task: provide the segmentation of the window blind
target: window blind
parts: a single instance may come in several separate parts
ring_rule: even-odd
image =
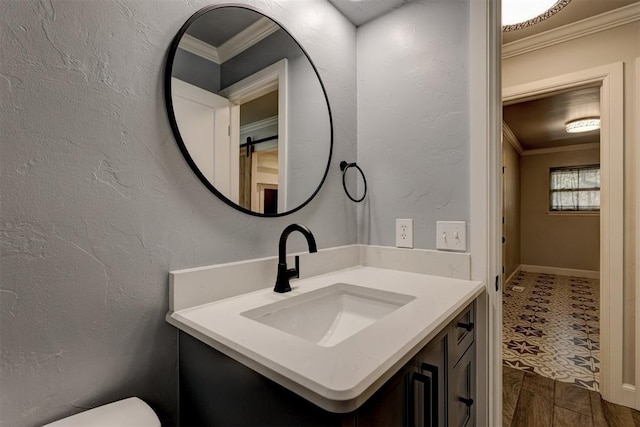
[[[600,207],[600,165],[586,165],[578,166],[550,168],[550,211],[599,211]]]

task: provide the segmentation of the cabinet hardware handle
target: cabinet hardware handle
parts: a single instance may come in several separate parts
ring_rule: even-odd
[[[422,371],[426,371],[431,374],[431,377],[435,383],[438,383],[438,368],[437,366],[422,362],[421,367]]]
[[[458,322],[456,326],[460,328],[464,329],[468,332],[472,331],[474,327],[474,323],[468,323]]]
[[[458,400],[464,404],[468,407],[472,406],[474,402],[474,400],[469,398],[458,397]]]
[[[422,383],[423,387],[423,399],[421,411],[420,411],[423,415],[423,423],[424,427],[432,425],[428,418],[428,414],[434,410],[433,406],[430,408],[431,404],[433,383],[432,385],[432,378],[417,372],[414,372],[412,376],[412,381]],[[416,413],[416,408],[414,407],[412,416],[413,420],[410,424],[416,427],[418,427],[416,423],[418,420],[414,418]],[[413,401],[415,406],[415,391],[412,386],[412,396],[411,401]]]
[[[438,387],[439,387],[437,374],[438,368],[435,366],[423,363],[421,367],[432,375],[428,376],[417,372],[413,372],[412,380],[423,384],[423,408],[422,412],[424,417],[423,422],[424,426],[438,426]],[[414,426],[416,420],[410,423]],[[415,402],[414,398],[411,400]]]
[[[438,367],[434,365],[427,363],[421,363],[421,369],[427,372],[431,375],[431,379],[433,384],[433,389],[431,394],[431,398],[432,414],[431,424],[427,425],[438,426],[438,411],[439,407],[438,400],[439,382],[438,377]]]

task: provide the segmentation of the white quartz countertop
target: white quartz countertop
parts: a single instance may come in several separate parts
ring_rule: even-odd
[[[275,293],[272,289],[265,289],[169,313],[166,318],[168,322],[323,408],[331,412],[346,413],[356,409],[436,335],[441,329],[482,292],[484,285],[480,282],[361,266],[291,282],[292,291],[284,294]],[[343,283],[414,296],[415,299],[350,337],[332,347],[324,347],[243,316],[243,312],[325,287],[336,283]]]

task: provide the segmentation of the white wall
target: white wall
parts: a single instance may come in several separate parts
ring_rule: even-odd
[[[469,1],[418,0],[407,4],[391,13],[358,28],[358,163],[366,174],[369,190],[367,198],[359,205],[358,239],[360,243],[395,246],[395,218],[414,218],[414,247],[434,249],[436,240],[436,220],[469,220],[469,79],[468,75]]]
[[[68,0],[19,0],[3,2],[0,23],[2,44],[0,56],[1,180],[0,246],[1,306],[0,425],[13,427],[37,425],[113,400],[136,394],[151,404],[167,426],[176,423],[176,331],[163,320],[168,308],[168,270],[274,255],[281,230],[289,223],[300,222],[312,228],[320,248],[356,243],[356,209],[343,195],[338,164],[342,158],[356,158],[356,29],[324,0],[239,1],[255,6],[284,24],[309,52],[324,79],[334,115],[335,151],[328,181],[312,203],[296,214],[278,219],[261,219],[237,212],[216,198],[198,180],[181,155],[170,130],[163,99],[163,76],[167,50],[178,29],[195,11],[213,1],[135,0],[72,1]],[[303,250],[303,240],[292,235],[290,250]]]
[[[635,243],[636,227],[636,192],[638,152],[637,130],[638,122],[638,113],[635,106],[636,80],[635,59],[640,56],[640,23],[636,22],[510,58],[503,61],[503,87],[508,87],[617,62],[624,61],[625,125],[624,155],[625,159],[624,172],[624,305],[623,309],[624,315],[624,381],[633,385],[635,374],[634,363],[637,356],[634,351],[635,341],[635,266],[638,261],[638,250]]]

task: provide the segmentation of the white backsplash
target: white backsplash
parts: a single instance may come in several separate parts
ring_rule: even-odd
[[[293,268],[295,255],[300,255],[300,278],[308,278],[359,265],[459,279],[470,280],[470,254],[418,249],[405,249],[390,247],[362,245],[350,245],[323,249],[311,254],[306,252],[287,255],[287,265]],[[278,256],[270,257],[174,271],[170,272],[170,311],[176,311],[274,286],[277,273]]]
[[[369,245],[360,245],[360,261],[361,265],[432,275],[467,280],[471,280],[471,258],[469,253],[459,253],[420,249],[409,249]]]

